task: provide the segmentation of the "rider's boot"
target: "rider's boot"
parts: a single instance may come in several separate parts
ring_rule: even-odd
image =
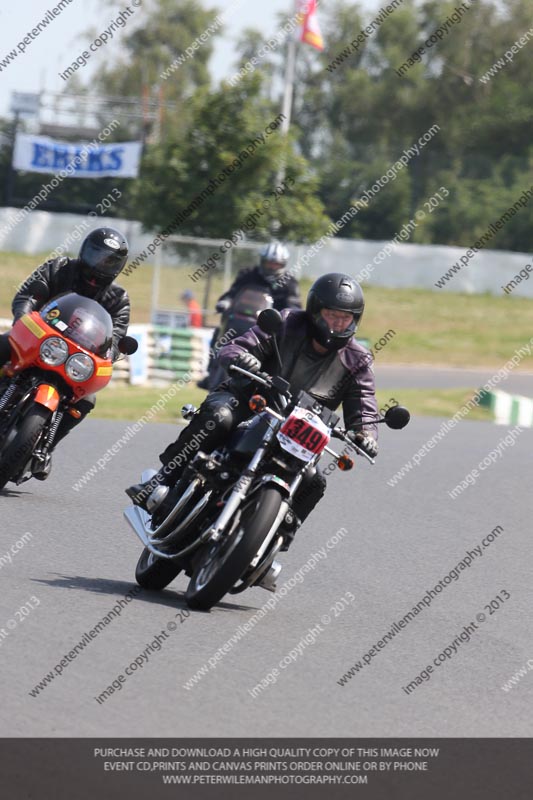
[[[125,491],[135,505],[139,506],[149,513],[153,513],[160,505],[168,494],[170,488],[167,484],[168,476],[165,471],[165,467],[162,467],[154,476],[147,481],[130,486]]]

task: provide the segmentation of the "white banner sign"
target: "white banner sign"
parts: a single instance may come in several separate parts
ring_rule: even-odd
[[[105,144],[63,142],[46,137],[22,134],[17,134],[13,158],[13,169],[34,172],[60,174],[64,177],[95,178],[114,176],[122,178],[134,178],[138,176],[142,144],[138,142],[125,142]]]

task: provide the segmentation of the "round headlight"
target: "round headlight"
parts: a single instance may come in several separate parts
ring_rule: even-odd
[[[46,364],[53,366],[58,366],[64,363],[68,356],[68,345],[64,340],[58,337],[50,337],[43,342],[40,346],[40,356],[42,361]]]
[[[68,376],[75,382],[83,382],[89,379],[94,374],[94,364],[92,359],[86,354],[79,353],[70,357],[66,363],[65,370]]]

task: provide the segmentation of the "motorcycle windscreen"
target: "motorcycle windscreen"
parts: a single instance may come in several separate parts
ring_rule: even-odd
[[[54,298],[41,310],[40,315],[43,320],[65,337],[87,350],[103,358],[109,357],[111,348],[113,332],[113,324],[109,313],[97,302],[89,298],[73,293],[68,293]]]
[[[264,309],[273,307],[273,299],[264,288],[251,286],[244,288],[237,293],[233,299],[231,308],[228,313],[226,329],[230,328],[234,331],[233,336],[243,335],[250,327],[256,323],[257,315]]]
[[[233,299],[230,313],[250,317],[255,320],[259,312],[264,309],[273,307],[273,300],[269,293],[263,289],[251,286],[253,287],[247,287],[238,292]]]

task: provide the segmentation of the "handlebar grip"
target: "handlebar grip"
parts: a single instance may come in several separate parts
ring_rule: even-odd
[[[343,440],[347,437],[346,436],[347,432],[344,429],[340,428],[334,428],[332,432],[331,437]]]
[[[268,384],[267,388],[270,388],[272,384],[272,378],[266,373],[260,372],[256,373],[252,373],[236,365],[229,365],[227,369],[228,372],[234,372],[239,375],[251,381],[258,378],[258,381],[263,383]]]

